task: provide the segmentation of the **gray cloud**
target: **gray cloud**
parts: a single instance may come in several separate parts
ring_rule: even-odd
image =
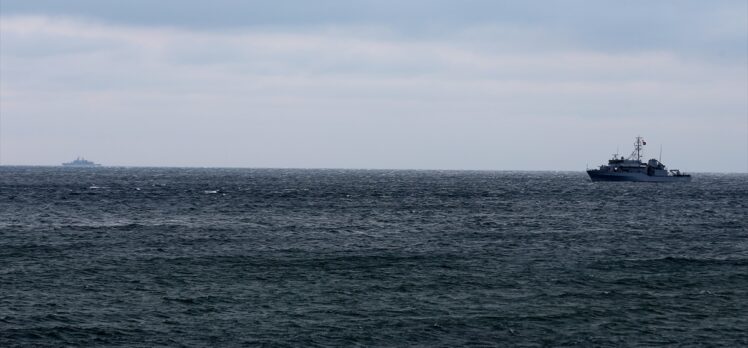
[[[185,2],[177,0],[150,1],[146,0],[116,1],[81,0],[58,1],[52,0],[4,0],[3,15],[44,15],[80,17],[123,25],[168,26],[207,30],[224,30],[234,28],[261,28],[296,31],[311,27],[368,26],[389,28],[392,34],[416,39],[457,36],[472,28],[518,28],[520,32],[536,31],[553,40],[544,40],[535,44],[546,45],[562,40],[586,49],[614,52],[661,49],[679,51],[734,62],[742,62],[745,58],[744,42],[748,39],[746,14],[748,5],[745,1],[694,1],[682,0],[660,1],[600,1],[562,0],[517,2],[513,1],[472,0],[465,1],[425,0],[405,1],[379,0],[343,1],[339,0],[303,1],[282,0],[274,2],[227,0]]]

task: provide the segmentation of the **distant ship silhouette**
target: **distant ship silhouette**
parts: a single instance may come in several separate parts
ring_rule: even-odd
[[[87,160],[82,157],[77,157],[76,159],[70,162],[62,163],[63,166],[74,167],[97,167],[102,165]]]

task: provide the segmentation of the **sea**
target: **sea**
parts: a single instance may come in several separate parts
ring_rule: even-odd
[[[363,170],[4,167],[0,167],[0,347],[567,347],[653,347],[748,346],[748,174],[695,174],[691,183],[592,183],[584,172],[441,171]]]

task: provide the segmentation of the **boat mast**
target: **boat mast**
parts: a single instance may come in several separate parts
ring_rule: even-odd
[[[636,138],[635,149],[633,153],[631,154],[630,159],[636,158],[637,161],[640,162],[640,160],[643,154],[642,155],[642,150],[643,142],[642,137],[638,136]]]

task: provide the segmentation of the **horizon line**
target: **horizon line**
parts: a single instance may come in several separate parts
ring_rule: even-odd
[[[171,166],[167,165],[163,166],[133,165],[101,165],[93,167],[68,167],[61,165],[33,164],[0,164],[0,167],[25,167],[48,168],[87,169],[102,169],[109,168],[132,169],[202,169],[236,169],[259,170],[332,170],[365,171],[439,171],[444,172],[449,171],[460,172],[458,171],[469,172],[530,172],[585,173],[588,168],[583,170],[564,170],[542,169],[487,169],[421,168],[371,168],[339,167],[244,167],[228,166],[224,167],[218,166]],[[748,172],[718,171],[705,172],[697,171],[687,171],[687,173],[706,174],[748,174]]]

